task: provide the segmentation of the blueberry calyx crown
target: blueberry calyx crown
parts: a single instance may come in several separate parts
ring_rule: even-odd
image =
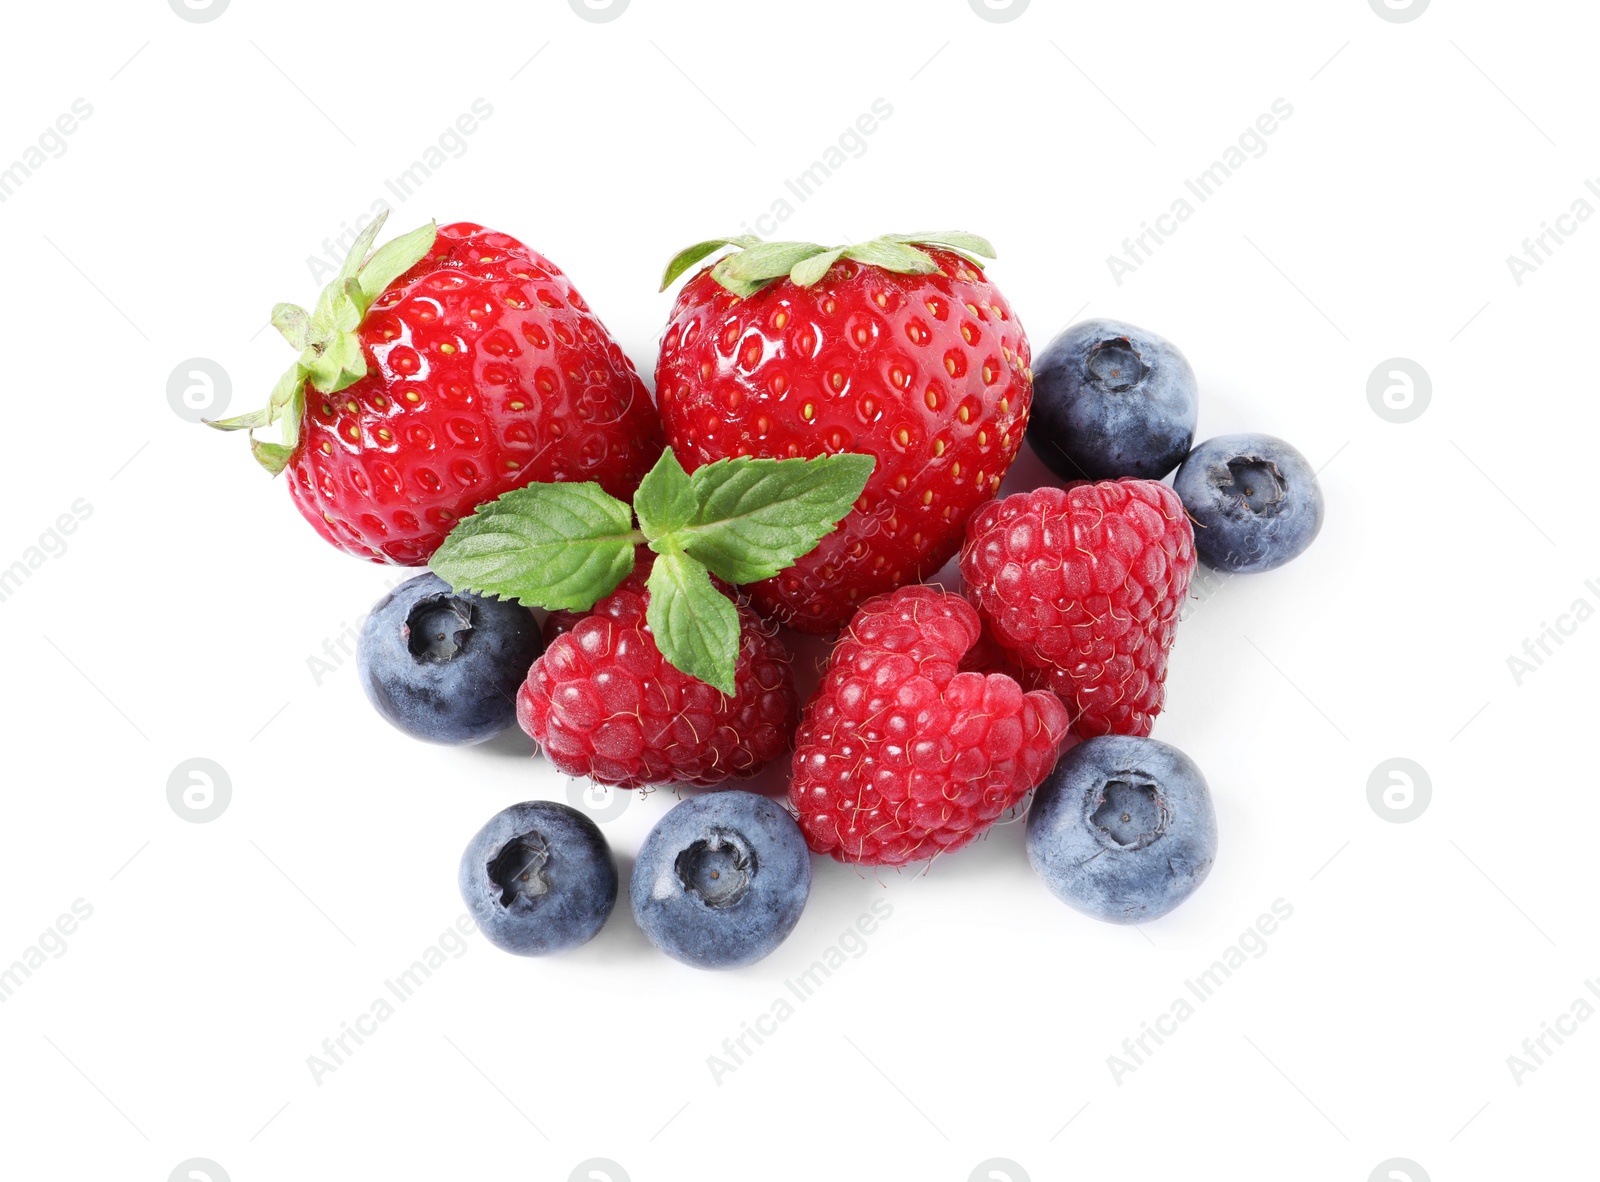
[[[488,877],[500,893],[498,902],[509,909],[520,899],[534,899],[547,893],[551,887],[546,872],[549,859],[549,846],[542,834],[534,830],[511,838],[485,867]]]
[[[1253,455],[1240,455],[1228,460],[1226,467],[1228,474],[1225,490],[1237,497],[1245,506],[1258,515],[1270,515],[1276,512],[1288,491],[1287,483],[1276,463],[1265,457]]]
[[[1120,850],[1132,851],[1147,847],[1164,833],[1170,818],[1169,808],[1159,785],[1148,777],[1135,772],[1122,772],[1108,777],[1087,800],[1090,826],[1098,832],[1103,843]]]
[[[404,638],[411,656],[419,663],[446,664],[459,654],[466,644],[474,625],[472,604],[461,596],[439,593],[420,598],[412,607],[404,623]]]
[[[712,830],[707,837],[694,841],[677,855],[673,868],[686,891],[697,896],[707,905],[716,909],[730,907],[745,895],[757,870],[756,854],[749,842],[740,833],[719,827]]]
[[[1149,372],[1149,368],[1127,337],[1112,337],[1099,342],[1090,350],[1085,364],[1088,371],[1099,385],[1110,392],[1119,393],[1137,386]]]
[[[809,287],[821,280],[841,257],[901,274],[933,274],[942,270],[936,260],[913,244],[940,246],[961,255],[981,271],[984,265],[974,256],[995,259],[994,248],[985,238],[959,230],[899,235],[884,235],[859,244],[832,246],[801,242],[768,242],[751,235],[711,239],[686,248],[671,259],[664,272],[660,290],[664,290],[691,267],[727,246],[737,250],[721,258],[711,269],[712,279],[741,299],[754,294],[770,283],[785,277],[798,286]]]
[[[432,251],[438,232],[433,221],[389,242],[367,256],[389,213],[384,210],[357,238],[338,273],[322,292],[312,311],[282,302],[273,308],[271,323],[300,354],[280,378],[263,409],[229,419],[205,422],[218,430],[249,430],[252,455],[270,474],[277,475],[288,465],[298,445],[307,382],[321,394],[338,393],[367,375],[367,362],[357,333],[368,310],[387,287]],[[281,422],[281,443],[273,444],[256,440],[253,431]]]

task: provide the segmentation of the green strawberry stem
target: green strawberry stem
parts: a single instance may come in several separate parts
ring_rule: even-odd
[[[767,242],[750,235],[702,241],[679,252],[666,266],[661,285],[663,291],[687,270],[725,247],[736,247],[738,251],[723,256],[712,268],[712,279],[737,296],[748,297],[775,280],[786,277],[798,286],[809,287],[820,281],[839,258],[847,258],[894,272],[906,274],[933,274],[941,269],[931,256],[913,244],[940,246],[954,251],[981,268],[975,254],[991,259],[996,257],[992,245],[981,236],[959,231],[883,236],[858,244],[832,247],[802,242]]]
[[[659,650],[674,667],[732,696],[741,633],[737,607],[712,582],[713,575],[735,585],[772,577],[812,550],[854,506],[875,466],[874,457],[846,452],[812,459],[774,460],[742,457],[714,462],[687,474],[669,446],[641,483],[631,507],[591,483],[534,483],[500,496],[458,523],[428,563],[455,590],[490,595],[549,610],[588,611],[635,570],[635,546],[646,544],[656,555],[647,586],[651,596],[646,618]]]
[[[278,381],[265,408],[226,420],[205,420],[209,426],[226,431],[249,430],[252,455],[270,474],[277,475],[287,466],[298,444],[307,381],[321,393],[337,393],[367,375],[367,365],[358,333],[366,312],[387,287],[431,252],[438,232],[433,221],[390,242],[368,255],[389,214],[384,210],[357,238],[337,275],[322,292],[312,312],[292,304],[277,304],[270,321],[300,355]],[[276,444],[257,441],[253,431],[281,422],[281,442]]]

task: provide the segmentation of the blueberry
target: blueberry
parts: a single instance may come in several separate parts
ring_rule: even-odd
[[[394,726],[415,738],[443,744],[472,744],[492,737],[516,723],[516,692],[543,648],[537,620],[520,604],[457,592],[430,572],[407,581],[376,604],[363,625],[357,646],[357,667],[366,695],[380,714]]]
[[[491,943],[514,954],[535,956],[557,953],[582,945],[596,935],[611,913],[618,893],[618,876],[607,842],[592,819],[566,804],[539,801],[516,804],[494,815],[470,841],[459,864],[460,891],[477,926]]]
[[[1126,323],[1097,318],[1079,323],[1061,332],[1033,363],[1033,403],[1026,437],[1041,460],[1062,478],[1099,480],[1123,477],[1161,479],[1182,461],[1193,440],[1199,408],[1196,376],[1182,353],[1165,339]]]
[[[1148,738],[1114,735],[1086,739],[1067,752],[1037,791],[1027,819],[1026,841],[1030,862],[1052,892],[1066,904],[1092,917],[1116,923],[1141,923],[1165,915],[1188,897],[1210,873],[1217,847],[1216,819],[1207,785],[1198,767],[1177,748]]]
[[[1216,437],[1197,446],[1181,466],[1173,484],[1192,520],[1198,556],[1212,568],[1232,572],[1258,572],[1280,567],[1307,549],[1322,527],[1325,503],[1314,471],[1303,455],[1283,440],[1262,433]]]
[[[635,918],[652,943],[677,960],[700,968],[729,968],[752,964],[770,954],[792,931],[808,899],[811,881],[810,855],[800,829],[788,812],[768,798],[746,791],[724,790],[688,799],[673,807],[652,830],[640,851],[629,889]]]

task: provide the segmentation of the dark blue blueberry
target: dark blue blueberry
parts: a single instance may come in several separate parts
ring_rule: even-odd
[[[1182,353],[1165,339],[1126,323],[1095,318],[1064,329],[1033,363],[1033,403],[1026,434],[1032,448],[1044,463],[1064,479],[1162,478],[1182,461],[1193,440],[1199,408],[1196,376]]]
[[[636,920],[651,942],[675,959],[700,968],[729,968],[752,964],[773,952],[795,926],[808,898],[811,881],[810,855],[800,829],[788,812],[768,798],[746,791],[724,790],[686,800],[673,807],[653,829],[640,850],[629,890]]]
[[[1314,471],[1301,453],[1285,442],[1266,434],[1242,434],[1214,438],[1196,446],[1180,468],[1173,485],[1193,522],[1196,550],[1201,560],[1213,568],[1231,572],[1259,572],[1279,567],[1307,549],[1322,527],[1325,503]]]
[[[492,737],[516,723],[516,692],[543,648],[538,623],[528,610],[516,603],[457,592],[430,572],[410,580],[379,601],[365,621],[358,641],[357,664],[362,685],[375,708],[393,725],[415,738],[443,744],[472,744]]]
[[[1141,923],[1165,915],[1188,897],[1210,873],[1217,847],[1216,821],[1208,787],[1198,767],[1177,748],[1148,738],[1112,735],[1086,739],[1067,752],[1037,791],[1027,819],[1026,841],[1030,862],[1056,897],[1084,914],[1114,923]]]
[[[480,931],[496,946],[518,955],[537,956],[560,952],[582,945],[595,936],[611,913],[618,893],[618,877],[608,844],[593,819],[562,803],[538,801],[516,804],[494,815],[467,845],[459,867],[459,885],[464,900]]]

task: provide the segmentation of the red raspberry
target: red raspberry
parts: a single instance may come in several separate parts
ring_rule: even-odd
[[[797,736],[791,799],[811,849],[845,862],[900,865],[964,846],[1012,807],[1049,772],[1067,730],[1067,713],[1054,696],[1045,692],[1025,693],[1011,676],[957,671],[962,658],[979,639],[981,622],[963,597],[928,586],[911,586],[871,599],[860,609],[834,649],[823,681],[810,702]]]
[[[711,786],[731,778],[749,776],[786,750],[798,707],[788,653],[776,635],[749,609],[740,605],[741,633],[733,699],[673,667],[662,656],[646,622],[648,565],[643,565],[586,616],[556,613],[547,624],[548,648],[532,667],[518,695],[518,722],[563,772],[629,788],[668,783]]]
[[[1127,479],[1038,489],[988,504],[970,520],[960,562],[968,590],[996,641],[1025,672],[1024,683],[1053,690],[1071,712],[1073,732],[1084,738],[1105,734],[1148,735],[1163,703],[1167,660],[1179,614],[1196,561],[1192,529],[1178,495],[1156,480]]]

